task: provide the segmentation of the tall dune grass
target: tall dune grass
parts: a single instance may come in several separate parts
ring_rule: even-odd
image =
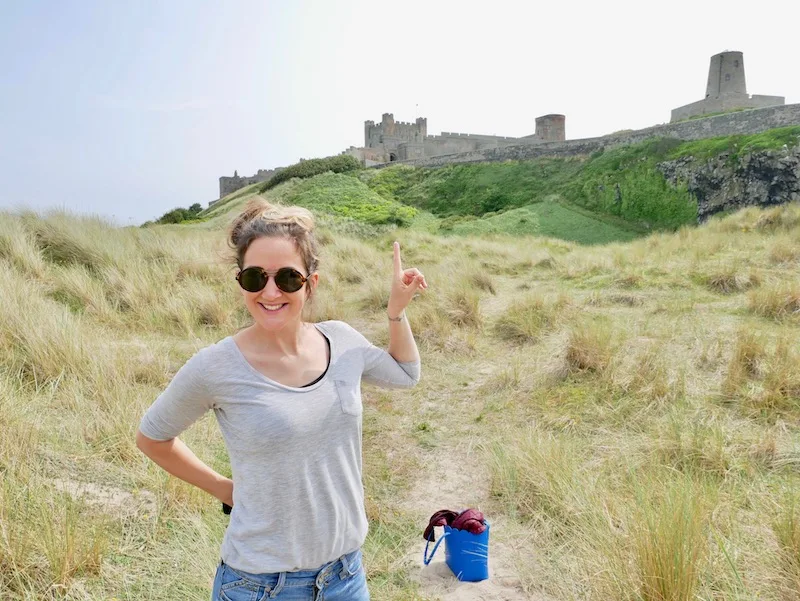
[[[432,286],[406,310],[423,357],[423,383],[411,391],[364,390],[365,485],[371,530],[365,550],[373,599],[391,601],[425,598],[404,555],[418,548],[427,506],[410,492],[467,447],[484,451],[470,456],[489,480],[452,493],[461,497],[488,489],[484,511],[514,543],[496,547],[514,556],[517,576],[529,596],[610,601],[785,600],[800,597],[796,491],[800,481],[797,437],[800,414],[800,323],[795,312],[800,205],[747,210],[699,226],[592,249],[556,240],[441,238],[425,232],[361,227],[355,236],[336,228],[325,229],[320,284],[309,318],[349,320],[378,344],[387,343],[385,312],[394,238],[401,241],[405,267],[419,266]],[[220,212],[214,225],[115,229],[97,219],[61,214],[0,214],[0,577],[0,599],[206,599],[225,520],[209,496],[170,478],[143,457],[132,442],[140,417],[188,356],[251,322],[235,284],[220,225],[231,217]],[[208,416],[185,433],[185,440],[202,459],[224,473],[230,467],[213,417]],[[440,466],[429,466],[432,452],[443,458]],[[79,484],[91,492],[83,496],[72,494]],[[108,490],[123,500],[108,502]]]

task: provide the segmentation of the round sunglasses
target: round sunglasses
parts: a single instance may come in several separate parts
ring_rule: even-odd
[[[236,275],[236,279],[241,287],[248,292],[258,292],[264,289],[269,279],[270,275],[263,269],[257,266],[253,266],[242,270]],[[289,267],[284,267],[277,270],[273,277],[277,288],[284,292],[289,293],[295,292],[301,289],[308,279],[308,278],[298,271]]]

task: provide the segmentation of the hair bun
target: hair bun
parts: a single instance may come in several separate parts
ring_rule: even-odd
[[[240,235],[247,225],[257,220],[261,220],[271,224],[282,225],[294,225],[309,233],[313,232],[315,225],[313,214],[309,210],[302,207],[294,206],[287,207],[273,204],[258,195],[249,200],[244,209],[236,218],[231,225],[230,240],[234,246],[239,244]]]

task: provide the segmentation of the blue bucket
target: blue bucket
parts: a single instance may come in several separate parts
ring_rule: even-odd
[[[427,555],[430,538],[426,544],[424,558],[425,565],[429,565],[433,558],[439,545],[442,541],[446,540],[445,549],[445,557],[447,565],[459,581],[475,582],[488,579],[488,547],[490,526],[488,522],[484,521],[486,528],[482,534],[473,534],[465,530],[454,529],[447,525],[444,526],[444,534],[436,543],[430,555]]]

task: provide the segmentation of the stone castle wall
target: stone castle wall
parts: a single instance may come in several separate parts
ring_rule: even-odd
[[[241,188],[259,182],[265,181],[270,178],[276,173],[282,169],[280,168],[269,170],[260,170],[253,176],[243,177],[236,174],[231,177],[223,176],[219,178],[219,184],[220,198],[232,193]]]
[[[606,136],[557,142],[543,142],[536,140],[517,139],[515,144],[438,156],[402,161],[402,164],[424,167],[439,167],[454,163],[493,162],[508,160],[523,160],[546,156],[570,156],[590,154],[600,149],[639,143],[651,137],[667,137],[685,140],[694,140],[740,134],[754,134],[770,129],[800,124],[800,103],[758,109],[754,109],[677,123],[673,123],[637,130],[619,132]],[[389,163],[372,166],[377,168],[388,167]]]

